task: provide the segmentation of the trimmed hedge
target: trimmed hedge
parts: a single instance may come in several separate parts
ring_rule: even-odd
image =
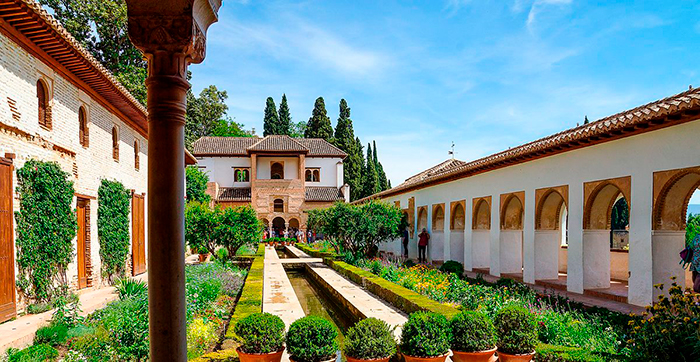
[[[449,319],[459,313],[458,309],[435,301],[371,273],[341,261],[333,260],[324,260],[330,267],[345,277],[362,286],[372,293],[378,296],[400,310],[409,314],[418,311],[428,311],[442,314]]]
[[[294,246],[313,257],[318,258],[329,259],[334,260],[339,258],[339,255],[333,252],[323,252],[313,248],[310,245],[302,243],[298,243]]]
[[[224,336],[225,340],[222,344],[226,346],[225,349],[207,354],[193,360],[194,362],[227,361],[236,361],[238,356],[235,350],[240,344],[234,330],[236,322],[254,313],[259,313],[262,311],[263,297],[263,280],[264,258],[265,248],[264,244],[259,244],[252,264],[248,272],[242,291],[228,325],[227,330]]]

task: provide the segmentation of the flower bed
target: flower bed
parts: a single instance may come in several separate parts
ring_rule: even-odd
[[[588,356],[589,360],[614,360],[621,357],[625,330],[624,325],[629,318],[613,312],[586,313],[578,306],[562,298],[540,296],[523,284],[512,281],[505,281],[498,284],[491,284],[473,280],[465,280],[452,273],[445,273],[435,269],[421,265],[410,267],[404,267],[397,261],[377,259],[370,260],[360,259],[355,262],[357,267],[439,302],[447,303],[465,310],[478,310],[493,318],[499,311],[508,306],[517,305],[525,308],[536,314],[538,326],[538,338],[540,342],[548,345],[569,347],[567,353],[575,355],[574,349]],[[555,353],[556,349],[545,346],[549,355]],[[615,324],[614,320],[625,321]]]
[[[64,362],[81,361],[140,361],[148,359],[149,349],[148,302],[147,289],[143,283],[132,281],[126,281],[118,284],[119,299],[85,318],[78,317],[79,307],[75,304],[59,304],[50,325],[38,329],[35,341],[35,345],[21,351],[10,350],[7,354],[8,361],[56,360],[59,354]],[[186,266],[186,282],[188,358],[194,358],[212,349],[219,339],[246,275],[245,271],[235,267],[212,263],[212,264]],[[45,359],[46,354],[54,357]]]

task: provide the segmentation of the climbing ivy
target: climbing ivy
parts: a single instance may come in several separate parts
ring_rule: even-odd
[[[20,203],[20,210],[15,213],[17,236],[16,245],[19,274],[17,280],[17,286],[28,299],[44,302],[48,301],[59,291],[67,286],[66,269],[73,257],[73,247],[72,242],[77,232],[77,218],[72,205],[74,193],[73,182],[68,180],[69,174],[61,170],[57,163],[30,160],[17,170],[17,191]]]
[[[121,183],[117,181],[111,181],[103,179],[98,190],[98,235],[100,246],[100,254],[102,265],[102,275],[111,282],[115,277],[119,277],[124,275],[126,268],[126,262],[129,250],[129,193]]]

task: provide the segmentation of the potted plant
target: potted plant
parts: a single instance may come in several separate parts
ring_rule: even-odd
[[[284,349],[283,345],[285,337],[285,324],[279,317],[268,313],[254,313],[238,321],[234,328],[234,332],[243,343],[237,349],[237,353],[241,362],[280,362]]]
[[[523,307],[515,306],[510,306],[500,310],[495,319],[494,323],[497,333],[497,344],[499,361],[504,362],[527,362],[532,360],[535,354],[535,347],[537,343],[537,327],[534,315]]]
[[[495,361],[496,343],[494,326],[488,317],[480,313],[473,311],[463,311],[452,318],[450,325],[452,334],[451,349],[453,353],[452,360],[455,362],[491,362]]]
[[[343,352],[348,362],[370,361],[383,362],[387,362],[396,352],[396,343],[393,333],[394,328],[392,328],[385,322],[376,318],[368,318],[359,322],[347,332],[343,347]]]
[[[290,361],[299,362],[315,362],[336,360],[335,359],[338,348],[337,338],[338,334],[334,326],[328,320],[315,316],[311,315],[299,319],[291,324],[287,333],[286,340],[287,349],[290,356]]]
[[[204,247],[199,247],[197,251],[198,251],[199,262],[202,263],[204,263],[207,259],[209,255],[209,251]]]
[[[447,358],[450,345],[450,329],[449,322],[443,315],[431,312],[415,312],[410,315],[408,321],[404,324],[402,328],[400,350],[406,362],[444,362]]]

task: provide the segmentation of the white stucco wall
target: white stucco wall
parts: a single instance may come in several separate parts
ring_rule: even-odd
[[[305,160],[305,168],[320,168],[320,182],[306,182],[307,187],[308,186],[338,187],[342,186],[342,179],[340,185],[338,183],[338,163],[341,162],[340,173],[342,178],[342,159],[338,158],[308,157]]]
[[[408,208],[408,198],[415,197],[415,206],[430,205],[466,199],[466,225],[472,225],[471,199],[491,195],[493,200],[491,210],[491,229],[489,233],[490,257],[489,266],[491,274],[499,276],[501,272],[500,258],[499,200],[501,194],[525,190],[523,241],[523,277],[526,282],[535,283],[535,232],[534,228],[535,210],[535,190],[540,188],[569,185],[568,225],[567,289],[582,294],[584,287],[584,266],[583,232],[583,186],[584,182],[631,176],[629,272],[629,303],[643,305],[651,303],[653,296],[653,260],[670,257],[657,253],[652,255],[652,200],[653,172],[700,166],[700,149],[697,142],[697,136],[700,132],[700,120],[690,122],[567,152],[499,169],[454,181],[384,198],[390,203],[399,200],[401,208]],[[474,250],[472,242],[476,234],[470,229],[465,231],[465,267],[471,269]],[[675,259],[667,262],[670,268],[679,261]],[[672,255],[677,258],[678,250]]]
[[[250,182],[234,182],[234,168],[239,167],[251,168],[251,159],[248,157],[200,157],[198,160],[198,166],[207,173],[211,182],[217,182],[222,187],[250,187]],[[268,175],[269,173],[269,166],[268,168]]]
[[[271,179],[271,166],[273,162],[283,162],[284,166],[284,179],[299,179],[298,171],[298,167],[299,159],[296,157],[257,157],[257,179]]]

